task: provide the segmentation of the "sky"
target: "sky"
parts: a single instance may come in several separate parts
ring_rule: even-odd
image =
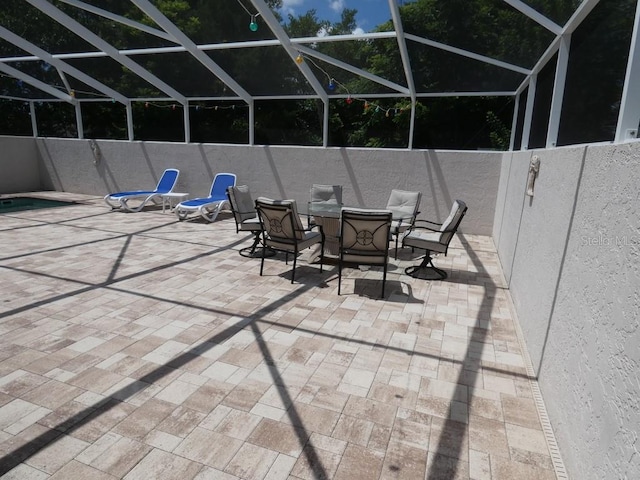
[[[388,0],[283,0],[283,7],[282,12],[285,16],[290,13],[295,16],[303,14],[311,9],[315,9],[318,18],[333,21],[331,22],[339,21],[341,13],[344,8],[355,9],[358,11],[356,18],[358,33],[371,31],[376,26],[390,19],[391,17]]]

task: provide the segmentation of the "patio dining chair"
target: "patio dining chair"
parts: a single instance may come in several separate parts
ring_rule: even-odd
[[[250,232],[254,234],[254,240],[251,246],[239,250],[239,255],[252,258],[258,254],[256,252],[262,238],[262,226],[255,207],[255,203],[251,195],[248,185],[240,185],[238,186],[229,186],[226,192],[236,226],[236,233],[245,232]],[[267,249],[268,256],[273,256],[275,253],[272,249]]]
[[[176,205],[174,210],[179,220],[184,220],[192,213],[199,213],[203,218],[209,222],[214,222],[222,208],[229,203],[226,193],[227,188],[236,184],[236,175],[232,173],[218,173],[215,176],[211,186],[209,196],[183,201]]]
[[[393,219],[391,227],[391,233],[395,240],[395,247],[394,258],[397,258],[399,242],[400,236],[411,228],[414,224],[418,215],[422,194],[419,192],[392,189],[386,208],[393,213]]]
[[[436,278],[443,279],[447,278],[447,273],[443,270],[434,266],[433,263],[432,253],[439,253],[447,255],[448,247],[456,232],[467,210],[466,204],[460,200],[455,200],[448,217],[442,224],[424,220],[418,220],[410,231],[403,237],[403,246],[421,249],[427,251],[422,261],[419,265],[408,267],[404,270],[406,274],[415,277],[419,277],[421,273],[425,274],[431,271],[435,272]]]
[[[151,201],[156,202],[165,194],[171,193],[176,184],[180,172],[176,169],[171,168],[164,171],[154,190],[140,190],[126,191],[107,194],[104,198],[105,203],[113,209],[120,208],[132,212],[139,212],[145,207],[147,203]],[[131,200],[140,200],[140,204],[133,206],[128,203]]]
[[[320,226],[316,226],[305,229],[302,225],[295,200],[276,200],[264,197],[258,197],[255,204],[262,227],[263,245],[276,251],[281,251],[285,253],[285,261],[288,265],[288,255],[293,253],[293,266],[291,278],[291,283],[294,283],[297,258],[301,251],[316,244],[320,243],[320,271],[323,271],[324,249],[324,235]],[[263,249],[261,258],[260,275],[262,276],[264,267],[265,249]],[[316,227],[320,231],[311,231]]]
[[[341,213],[339,240],[339,257],[338,296],[341,292],[342,269],[345,263],[361,265],[383,266],[383,274],[381,298],[384,298],[389,252],[389,237],[392,220],[392,212],[388,210],[374,210],[343,207]]]

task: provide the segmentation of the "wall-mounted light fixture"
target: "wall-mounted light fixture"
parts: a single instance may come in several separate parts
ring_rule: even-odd
[[[529,167],[528,177],[527,180],[526,195],[532,197],[534,196],[534,189],[535,181],[538,175],[540,167],[540,160],[538,156],[534,155],[531,159]]]

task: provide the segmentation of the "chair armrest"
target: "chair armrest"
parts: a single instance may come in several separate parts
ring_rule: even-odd
[[[306,228],[300,229],[295,229],[296,232],[309,232],[313,230],[314,228],[318,228],[319,232],[322,233],[323,233],[322,225],[316,224],[312,224]]]
[[[322,225],[316,224],[312,224],[306,228],[300,229],[295,229],[296,232],[310,232],[315,228],[317,228],[322,237],[323,241],[325,237],[325,235],[323,231]]]
[[[414,214],[404,214],[398,217],[392,217],[392,222],[396,223],[395,229],[391,229],[396,232],[402,227],[406,227],[404,228],[410,227],[416,223],[416,219],[420,212],[419,211]]]
[[[241,215],[253,213],[257,216],[258,214],[256,210],[254,208],[253,210],[247,211],[245,211],[235,210],[235,212]]]
[[[415,230],[419,229],[432,231],[436,232],[440,231],[440,226],[441,228],[442,224],[425,220],[416,220],[411,230]]]

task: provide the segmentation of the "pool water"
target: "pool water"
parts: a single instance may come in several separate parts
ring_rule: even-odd
[[[0,214],[5,213],[46,208],[59,207],[67,206],[77,204],[74,202],[64,201],[26,197],[14,197],[12,198],[0,198]]]

